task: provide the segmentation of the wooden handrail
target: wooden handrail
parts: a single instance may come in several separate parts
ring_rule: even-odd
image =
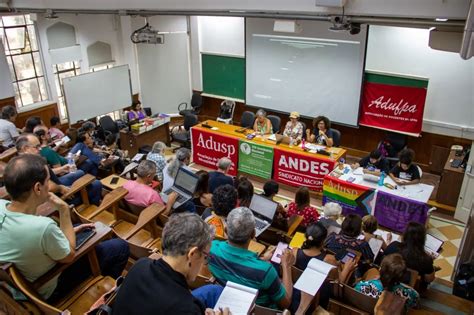
[[[142,210],[138,218],[138,220],[134,227],[123,237],[125,240],[129,240],[132,237],[142,229],[148,224],[153,221],[157,218],[159,214],[163,212],[166,206],[155,203]]]
[[[85,175],[76,180],[71,186],[69,192],[61,197],[64,201],[65,200],[71,197],[81,190],[84,189],[95,180],[95,177],[89,174],[85,174]]]
[[[88,219],[91,219],[99,214],[104,211],[110,208],[116,204],[128,194],[128,192],[125,188],[121,187],[115,189],[109,193],[105,195],[99,207],[90,215]]]

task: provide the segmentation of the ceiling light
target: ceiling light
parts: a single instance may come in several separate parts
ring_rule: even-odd
[[[438,22],[446,22],[449,20],[446,18],[436,18],[435,20]]]

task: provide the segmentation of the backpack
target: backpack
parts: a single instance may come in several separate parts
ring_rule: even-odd
[[[223,102],[220,107],[219,118],[226,119],[230,119],[232,116],[233,106],[234,108],[235,104],[233,101],[229,101],[227,100]]]
[[[462,298],[474,301],[474,263],[465,263],[460,266],[459,270],[454,279],[453,290],[453,294]]]

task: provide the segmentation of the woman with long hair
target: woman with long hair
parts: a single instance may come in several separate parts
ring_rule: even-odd
[[[319,218],[319,214],[316,208],[312,207],[310,204],[310,196],[309,189],[305,186],[301,186],[297,191],[295,195],[295,201],[288,204],[287,217],[291,217],[293,215],[299,215],[304,218],[302,224],[303,226],[307,226],[313,222],[317,222]]]
[[[209,208],[212,204],[212,195],[209,191],[209,175],[207,171],[201,170],[195,173],[198,177],[198,180],[195,191],[193,197],[193,201],[196,208],[198,214],[201,215],[208,206]]]
[[[237,186],[238,198],[238,206],[243,207],[249,207],[254,193],[254,187],[252,183],[245,177],[241,177]]]
[[[399,253],[403,256],[408,268],[415,270],[418,272],[421,278],[421,288],[426,288],[428,284],[435,279],[435,269],[433,265],[433,258],[425,252],[424,247],[426,239],[426,230],[423,225],[415,222],[409,222],[402,236],[402,241],[400,242],[396,241],[391,243],[384,252],[386,256],[393,253]]]

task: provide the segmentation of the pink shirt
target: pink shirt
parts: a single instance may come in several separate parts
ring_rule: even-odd
[[[60,129],[52,127],[52,128],[49,129],[49,132],[52,138],[53,137],[55,141],[56,140],[62,139],[65,135],[64,134]]]
[[[149,186],[143,184],[137,183],[139,182],[128,180],[123,186],[129,193],[125,196],[125,200],[129,203],[141,207],[146,207],[154,203],[158,203],[164,205],[164,203],[160,196],[158,192]]]

